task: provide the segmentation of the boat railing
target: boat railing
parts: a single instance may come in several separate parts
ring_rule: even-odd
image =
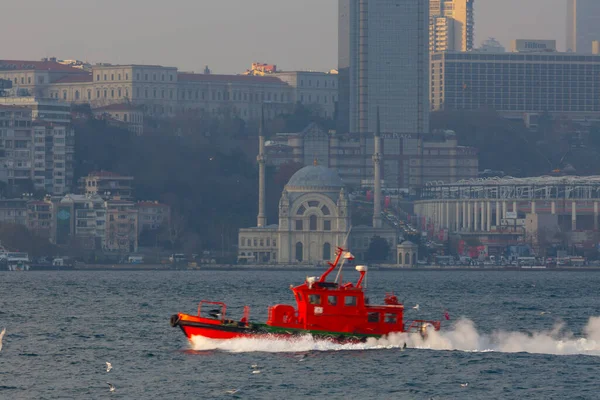
[[[220,308],[220,312],[215,315],[220,315],[220,317],[221,318],[217,317],[214,319],[219,319],[222,321],[225,321],[226,309],[227,308],[225,303],[221,302],[215,302],[203,300],[199,302],[198,309],[198,317],[202,317],[201,312],[203,304],[219,306]]]

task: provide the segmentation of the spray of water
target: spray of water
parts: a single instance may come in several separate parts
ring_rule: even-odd
[[[292,352],[358,350],[401,348],[406,343],[409,348],[437,350],[454,350],[472,352],[482,352],[491,351],[511,353],[520,352],[561,355],[583,354],[587,355],[600,356],[600,317],[591,317],[584,329],[584,336],[577,338],[572,333],[565,330],[563,324],[557,324],[550,331],[528,332],[515,332],[497,331],[490,334],[480,334],[472,321],[463,318],[454,323],[450,328],[439,332],[431,331],[426,339],[415,333],[404,333],[392,334],[380,339],[369,339],[366,343],[354,344],[342,344],[324,340],[317,340],[307,335],[286,340],[262,338],[242,338],[227,340],[213,340],[198,336],[192,337],[192,348],[199,351],[210,350],[219,350],[231,352]]]

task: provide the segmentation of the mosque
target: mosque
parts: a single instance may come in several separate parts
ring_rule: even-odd
[[[334,258],[336,247],[343,246],[351,251],[358,260],[364,260],[372,237],[377,236],[385,239],[390,246],[390,263],[404,264],[405,259],[409,264],[416,263],[416,251],[403,258],[408,243],[399,246],[397,230],[383,227],[381,212],[382,191],[381,186],[381,141],[378,129],[375,135],[375,149],[373,157],[375,178],[373,226],[351,226],[351,211],[348,194],[341,178],[335,170],[315,163],[299,170],[293,175],[285,186],[279,202],[278,224],[267,224],[265,210],[265,139],[261,128],[259,136],[259,154],[257,158],[259,166],[259,207],[256,227],[239,229],[239,240],[238,261],[251,263],[290,264],[315,264],[324,263]]]

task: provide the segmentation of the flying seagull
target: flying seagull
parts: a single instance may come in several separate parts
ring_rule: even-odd
[[[413,307],[412,308],[417,311],[419,310],[419,304],[417,304]]]
[[[0,352],[2,349],[2,341],[4,336],[6,332],[6,328],[4,328],[0,333]]]
[[[255,374],[259,374],[262,372],[259,370],[253,370],[252,373]]]
[[[467,387],[468,387],[468,382],[466,383],[461,383],[460,386],[464,388]]]
[[[107,382],[107,383],[109,386],[109,390],[110,392],[114,392],[115,390],[114,384],[113,386],[110,382]]]
[[[227,390],[226,393],[229,394],[234,394],[238,392],[240,390],[238,389],[229,389],[231,390]]]
[[[112,368],[112,364],[110,362],[106,362],[106,366],[107,366],[106,372],[109,372]]]

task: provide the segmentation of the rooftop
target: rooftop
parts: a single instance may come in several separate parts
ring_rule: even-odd
[[[262,76],[240,75],[203,74],[182,73],[178,73],[178,80],[181,81],[213,82],[238,82],[255,83],[259,84],[264,83],[268,83],[285,85],[286,84],[279,79],[272,76]]]
[[[0,60],[0,70],[36,70],[40,71],[69,72],[79,74],[87,74],[87,73],[78,68],[74,68],[70,66],[59,63],[55,61],[38,61],[16,60]]]
[[[339,189],[343,187],[344,185],[341,179],[335,170],[319,165],[315,165],[311,166],[307,166],[297,171],[290,179],[285,188],[332,188]]]

